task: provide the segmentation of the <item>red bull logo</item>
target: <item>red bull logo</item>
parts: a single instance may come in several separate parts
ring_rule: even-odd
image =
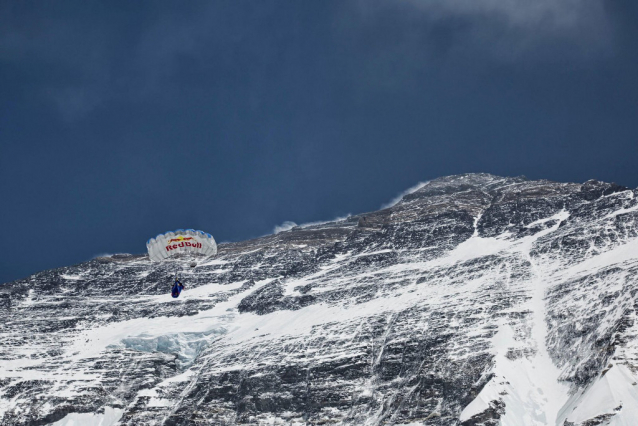
[[[180,236],[171,239],[167,242],[170,243],[165,247],[166,251],[176,250],[180,248],[188,247],[195,248],[202,248],[202,244],[194,239],[194,237],[187,237]]]
[[[169,244],[173,242],[180,242],[192,240],[195,238],[191,237],[178,236],[178,237],[171,239],[168,242]]]

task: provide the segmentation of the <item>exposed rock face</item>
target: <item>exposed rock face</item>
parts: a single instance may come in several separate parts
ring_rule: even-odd
[[[4,319],[0,338],[0,425],[42,425],[86,416],[124,425],[280,424],[573,425],[638,425],[638,191],[596,181],[574,184],[470,174],[434,179],[390,208],[320,225],[307,226],[250,241],[220,245],[218,256],[190,269],[186,260],[152,264],[146,256],[119,255],[41,273],[0,287],[0,313]],[[176,266],[181,268],[186,288],[179,300],[170,298],[170,279]]]

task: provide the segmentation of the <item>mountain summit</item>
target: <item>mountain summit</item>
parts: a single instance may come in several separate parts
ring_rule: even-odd
[[[390,207],[332,222],[302,226],[253,240],[218,245],[218,255],[191,268],[181,259],[152,263],[146,255],[115,255],[41,273],[0,286],[0,313],[4,319],[0,337],[0,425],[197,425],[208,424],[483,425],[560,426],[638,425],[638,190],[592,180],[581,184],[499,177],[487,174],[465,174],[436,179],[423,184]],[[176,267],[186,287],[179,299],[170,298],[171,279]]]

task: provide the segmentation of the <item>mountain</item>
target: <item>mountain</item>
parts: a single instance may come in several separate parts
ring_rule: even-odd
[[[229,424],[460,425],[550,425],[577,426],[638,425],[638,190],[592,180],[581,184],[499,177],[487,174],[467,174],[433,179],[388,208],[329,223],[302,226],[254,240],[219,245],[219,254],[190,268],[185,258],[152,264],[146,255],[116,255],[44,272],[1,286],[0,371],[0,425],[225,425]],[[179,269],[186,288],[179,299],[170,298],[171,277]]]

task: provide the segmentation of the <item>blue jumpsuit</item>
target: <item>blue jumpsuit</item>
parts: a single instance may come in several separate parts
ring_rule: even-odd
[[[180,297],[179,296],[184,287],[178,280],[176,280],[172,288],[171,296],[174,298]]]

